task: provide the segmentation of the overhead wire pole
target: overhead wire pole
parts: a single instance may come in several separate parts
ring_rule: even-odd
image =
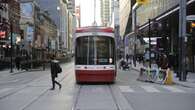
[[[148,30],[149,44],[149,66],[151,69],[151,19],[149,19],[149,28],[148,29],[150,30]]]
[[[186,81],[186,66],[185,68],[186,64],[186,60],[185,62],[186,58],[184,57],[186,57],[185,46],[185,42],[188,41],[184,38],[186,38],[186,0],[180,0],[179,6],[180,4],[179,17],[179,48],[180,46],[179,51],[179,77],[180,75],[179,80],[184,81]]]
[[[92,25],[96,26],[97,25],[96,20],[96,0],[94,0],[94,24]]]
[[[11,42],[10,40],[11,44],[11,49],[10,47],[11,51],[11,54],[10,52],[11,58],[10,69],[10,73],[13,73],[13,23],[12,19],[10,23],[10,27],[11,37],[10,35],[11,39],[10,38]]]

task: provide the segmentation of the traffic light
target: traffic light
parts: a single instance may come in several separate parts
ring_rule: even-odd
[[[195,22],[191,22],[190,25],[190,31],[191,35],[193,33],[195,33]]]
[[[149,0],[136,0],[136,2],[140,5],[142,5],[148,3]]]
[[[6,36],[6,32],[4,31],[0,31],[0,39],[4,39]]]
[[[195,30],[195,22],[192,22],[191,25],[192,32],[194,32]]]

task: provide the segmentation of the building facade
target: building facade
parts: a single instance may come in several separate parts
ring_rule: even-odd
[[[112,3],[111,5],[111,0],[101,0],[100,3],[101,8],[100,9],[101,17],[101,21],[103,26],[110,26],[112,23],[112,18],[111,17],[112,15],[111,10],[112,12],[111,7]]]
[[[1,60],[4,60],[6,62],[10,62],[10,57],[11,47],[12,45],[12,51],[14,57],[15,55],[19,49],[19,47],[18,46],[21,40],[20,31],[19,21],[20,19],[20,6],[18,1],[16,0],[1,0],[0,5],[0,54]],[[12,43],[14,44],[11,44],[11,36],[12,38]]]
[[[3,43],[2,41],[6,39],[6,38],[7,31],[9,27],[9,23],[8,19],[9,21],[8,14],[8,1],[3,1],[5,2],[1,2],[0,5],[0,34],[1,32],[0,37],[1,41],[1,45],[2,47]]]
[[[39,22],[39,27],[40,25],[39,30],[40,30],[39,35],[37,38],[36,42],[35,40],[36,46],[38,48],[42,48],[40,49],[44,50],[44,58],[48,60],[49,58],[50,60],[50,55],[51,55],[57,52],[57,27],[53,20],[50,17],[47,11],[40,11],[38,16]],[[38,58],[42,58],[41,56]],[[40,55],[42,55],[41,53]]]
[[[76,26],[76,22],[75,7],[75,0],[69,0],[68,5],[68,34],[69,32],[68,37],[68,51],[72,53],[73,51],[73,44],[74,46],[73,42],[73,38],[75,33]]]
[[[119,3],[119,11],[120,15],[119,16],[120,30],[120,35],[121,37],[125,36],[125,33],[129,18],[129,16],[131,12],[131,0],[120,0]]]
[[[30,61],[33,65],[34,66],[36,65],[37,67],[40,63],[38,63],[47,59],[45,58],[49,59],[49,55],[48,57],[45,55],[51,54],[55,54],[57,51],[58,47],[57,42],[58,42],[57,35],[57,27],[53,20],[50,17],[47,11],[42,10],[35,0],[21,0],[20,3],[21,11],[21,15],[20,26],[22,31],[23,37],[21,45],[21,56],[28,57],[29,57],[29,63]],[[33,64],[36,63],[35,65]]]
[[[62,51],[67,50],[68,48],[68,27],[67,29],[68,25],[68,0],[36,0],[39,5],[40,5],[41,9],[48,11],[51,17],[54,21],[57,26],[58,34],[58,43],[59,47],[58,49]]]
[[[75,13],[77,25],[76,27],[81,27],[81,13],[80,6],[76,6],[75,9]]]
[[[177,71],[178,67],[179,57],[179,9],[179,0],[149,0],[149,2],[136,8],[136,21],[137,31],[130,31],[136,33],[136,38],[142,39],[140,41],[144,39],[148,39],[148,34],[149,30],[148,25],[149,27],[149,19],[151,19],[151,25],[150,23],[151,28],[150,33],[150,37],[156,40],[151,41],[155,44],[151,44],[151,47],[152,51],[156,51],[159,53],[164,53],[168,55],[172,63],[171,65],[173,66],[175,71]],[[190,62],[186,63],[186,67],[188,68],[188,71],[195,71],[195,53],[193,49],[192,48],[194,44],[194,35],[192,31],[190,26],[191,22],[187,22],[187,29],[186,27],[187,32],[186,43],[185,41],[186,49],[185,47],[186,53],[186,58]],[[195,0],[187,0],[186,4],[187,6],[187,16],[191,15],[195,15],[195,11],[194,13],[195,7]],[[128,20],[132,22],[132,17],[131,16]],[[135,3],[132,4],[135,5]],[[125,29],[128,30],[128,28]],[[145,47],[148,48],[148,46]],[[131,37],[133,36],[128,36]]]

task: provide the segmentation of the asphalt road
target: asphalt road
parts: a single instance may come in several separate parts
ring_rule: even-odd
[[[108,108],[112,108],[116,109],[117,104],[115,102],[122,104],[129,105],[129,109],[125,110],[195,110],[195,104],[194,106],[195,98],[195,88],[189,88],[178,85],[174,85],[168,86],[145,82],[141,82],[136,80],[139,74],[137,71],[133,70],[124,71],[118,70],[118,73],[116,83],[112,85],[112,89],[108,89],[110,85],[85,85],[82,90],[83,92],[80,99],[82,101],[77,103],[84,108],[81,110],[87,110],[83,105],[88,106],[86,108],[90,108],[90,110],[97,110],[97,106],[90,106],[94,104],[88,104],[88,102],[92,103],[99,103],[100,105],[104,105]],[[17,74],[9,75],[5,75],[5,77],[0,77],[0,110],[52,110],[56,109],[61,110],[71,110],[75,102],[76,91],[77,91],[79,86],[75,82],[74,71],[74,67],[73,62],[65,64],[62,64],[64,74],[60,74],[58,79],[63,85],[61,92],[57,89],[54,91],[50,91],[51,83],[49,70],[43,71],[37,71],[25,72]],[[110,99],[114,102],[109,105],[97,101],[106,101],[107,103]],[[93,93],[100,94],[101,98],[97,95],[87,95]],[[100,110],[107,110],[102,106]],[[110,95],[110,91],[112,91],[114,96]],[[87,103],[82,103],[84,99]],[[107,95],[102,94],[106,92]],[[114,97],[117,100],[113,100]],[[123,102],[117,102],[121,100]],[[111,106],[114,104],[113,108]]]

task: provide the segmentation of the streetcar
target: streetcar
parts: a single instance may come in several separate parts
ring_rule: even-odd
[[[116,78],[116,68],[117,70],[116,63],[116,56],[115,41],[114,32],[113,28],[107,27],[97,27],[94,26],[90,27],[83,27],[76,29],[75,37],[74,41],[75,45],[75,72],[76,82],[79,83],[87,82],[88,83],[93,83],[97,82],[106,83],[114,83],[114,82]]]

